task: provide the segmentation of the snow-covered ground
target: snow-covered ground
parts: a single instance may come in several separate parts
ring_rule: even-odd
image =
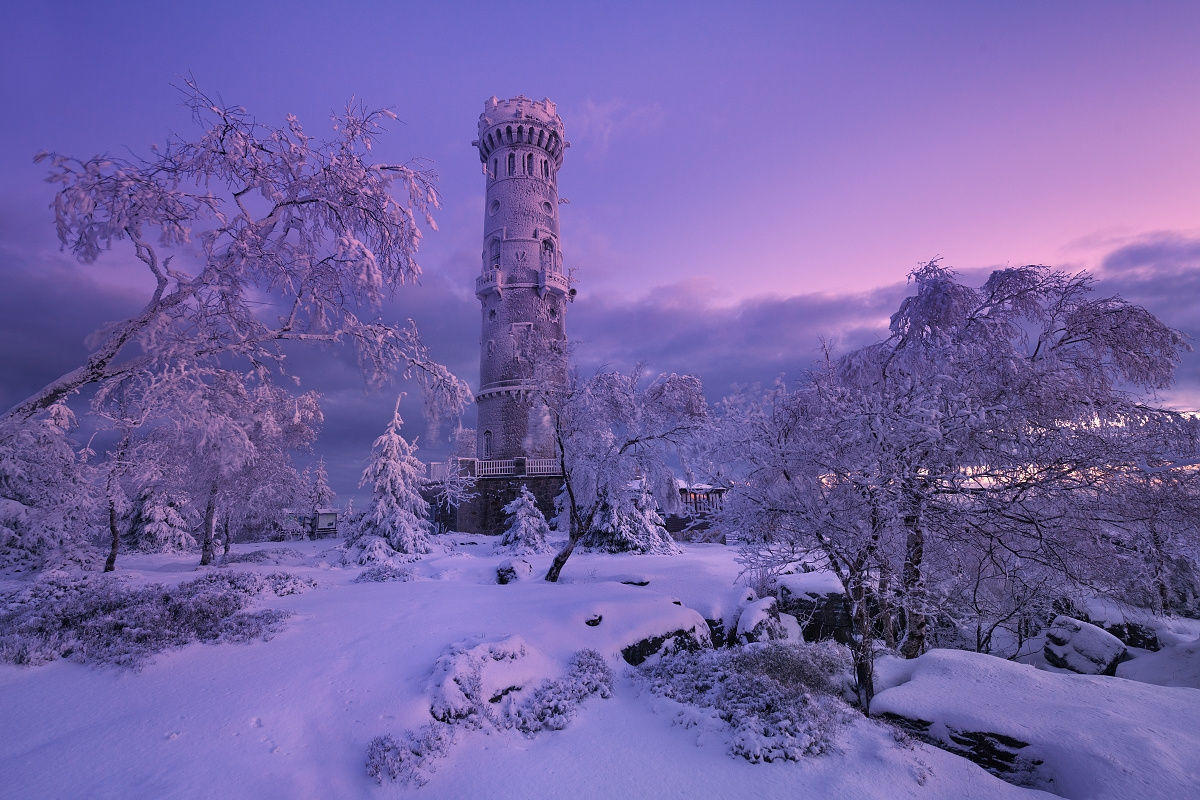
[[[282,632],[266,643],[194,645],[162,654],[139,672],[58,662],[38,667],[0,666],[0,796],[16,798],[240,797],[595,798],[608,797],[715,798],[831,797],[844,798],[1012,798],[1050,796],[1005,783],[964,758],[896,735],[888,726],[856,717],[842,733],[837,752],[796,762],[755,764],[728,755],[728,743],[708,729],[680,727],[632,675],[619,650],[644,636],[722,614],[739,599],[733,550],[720,545],[686,545],[680,556],[618,556],[576,552],[557,586],[538,580],[551,556],[531,555],[535,579],[498,586],[494,570],[510,554],[493,552],[493,538],[456,536],[453,549],[413,563],[415,581],[354,584],[360,569],[337,566],[330,541],[237,547],[237,553],[279,546],[288,550],[267,564],[239,564],[221,569],[283,570],[315,579],[320,586],[303,594],[262,599],[263,606],[294,611]],[[471,731],[462,736],[423,787],[376,786],[363,767],[367,743],[380,734],[400,734],[430,721],[430,685],[435,663],[451,644],[480,635],[493,639],[514,634],[560,670],[574,652],[588,647],[603,654],[617,674],[612,698],[585,700],[569,728],[526,737],[515,731]],[[1170,757],[1199,759],[1194,732],[1178,730],[1188,713],[1200,714],[1200,690],[1157,687],[1114,678],[1061,676],[976,655],[961,655],[998,664],[996,676],[1018,668],[1040,677],[1005,684],[1019,724],[1034,727],[1039,714],[1062,719],[1073,703],[1088,704],[1090,686],[1105,714],[1088,717],[1099,727],[1175,701],[1178,712],[1157,714],[1143,725],[1134,744],[1110,746],[1114,759],[1142,753],[1157,734]],[[137,582],[178,582],[198,575],[192,557],[135,555],[122,558],[121,571]],[[969,694],[984,673],[972,661],[959,677],[942,665],[938,692]],[[1088,735],[1079,762],[1086,769],[1107,752],[1102,727]],[[926,671],[918,660],[909,675],[889,678],[889,694],[922,684]],[[1200,790],[1183,769],[1174,785]],[[1071,744],[1064,741],[1060,758],[1073,759]],[[1121,760],[1116,768],[1138,769],[1132,761]]]

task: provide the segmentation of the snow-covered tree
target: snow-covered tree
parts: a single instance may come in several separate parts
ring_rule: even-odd
[[[145,156],[79,158],[44,152],[36,160],[50,164],[49,182],[57,187],[53,205],[58,238],[84,268],[100,259],[123,258],[144,268],[152,286],[141,309],[131,317],[105,326],[88,339],[89,352],[82,362],[0,415],[0,444],[46,435],[39,417],[82,390],[90,392],[93,412],[136,441],[138,426],[188,421],[172,414],[201,385],[219,386],[229,373],[260,386],[289,376],[286,342],[352,348],[369,383],[378,384],[397,372],[420,383],[430,420],[454,416],[471,400],[468,386],[431,358],[414,325],[394,325],[377,321],[379,305],[401,285],[415,282],[421,272],[415,260],[422,218],[430,227],[438,200],[429,175],[411,164],[379,163],[371,159],[371,148],[395,114],[351,105],[335,121],[330,138],[312,137],[292,115],[280,126],[261,125],[243,108],[220,104],[188,80],[181,93],[200,129],[194,138],[173,136]],[[206,509],[201,559],[210,562],[221,480],[210,480],[216,464],[222,481],[255,460],[233,425],[222,431],[211,408],[205,418],[210,433],[192,436],[202,447],[223,439],[220,458],[206,449],[199,507]],[[122,491],[133,479],[117,446],[100,482],[108,509],[115,562]],[[57,537],[62,545],[85,538],[85,525],[19,535],[40,550]],[[57,491],[46,508],[26,507],[26,519],[56,519],[67,504],[83,502]],[[141,413],[132,427],[123,405],[129,403]]]
[[[378,382],[398,369],[420,380],[435,413],[460,409],[471,397],[465,384],[431,359],[412,325],[399,327],[368,320],[391,291],[420,277],[415,255],[421,236],[418,218],[430,225],[439,200],[429,175],[411,165],[370,161],[371,148],[395,113],[351,105],[335,121],[331,139],[310,136],[293,115],[278,127],[260,124],[244,108],[224,106],[188,80],[181,93],[201,130],[195,139],[171,137],[145,157],[38,155],[51,166],[48,180],[58,187],[53,206],[59,240],[84,266],[106,253],[121,252],[144,267],[155,288],[134,317],[107,326],[93,337],[95,347],[80,366],[65,373],[5,413],[0,420],[23,419],[92,384],[103,388],[131,373],[148,370],[163,376],[180,365],[234,359],[263,376],[286,368],[281,342],[348,344],[355,348],[367,379]]]
[[[553,549],[548,542],[549,526],[534,497],[524,483],[517,496],[502,509],[506,517],[506,528],[501,539],[500,546],[514,553],[537,553],[548,552]]]
[[[574,548],[594,529],[602,510],[615,507],[622,513],[635,514],[628,488],[633,481],[641,481],[664,508],[679,503],[672,463],[693,448],[708,424],[708,409],[698,377],[672,374],[646,379],[639,368],[627,373],[603,371],[585,381],[570,372],[564,382],[561,360],[566,357],[549,346],[542,348],[548,355],[534,374],[539,387],[538,401],[531,412],[531,429],[544,431],[552,440],[563,464],[565,500],[571,525],[567,544],[556,556],[545,579],[555,582]]]
[[[310,535],[315,536],[319,509],[330,507],[337,496],[328,483],[328,474],[323,456],[314,465],[306,469],[305,476],[308,488],[305,507],[310,516],[311,524]]]
[[[429,504],[420,494],[426,471],[424,464],[415,456],[416,446],[406,440],[402,434],[403,420],[399,413],[400,398],[398,398],[393,416],[382,435],[375,440],[369,462],[358,485],[371,490],[371,503],[346,542],[347,551],[359,563],[387,562],[400,555],[432,553],[432,528],[429,518]]]
[[[679,548],[666,530],[655,498],[642,481],[637,481],[614,498],[606,494],[594,519],[591,529],[582,541],[582,546],[611,553],[626,552],[670,554],[679,552]]]
[[[48,557],[67,554],[84,543],[79,530],[87,527],[95,517],[99,498],[88,465],[83,463],[67,435],[76,424],[75,417],[66,404],[59,402],[19,424],[0,427],[0,565],[38,565]]]
[[[173,495],[162,483],[145,485],[134,501],[134,508],[129,529],[129,538],[134,549],[149,552],[192,552],[196,546],[196,541],[193,535],[195,528],[195,515],[183,495]]]
[[[978,647],[990,647],[998,630],[1035,620],[1057,593],[1117,585],[1118,540],[1104,533],[1104,497],[1131,463],[1146,459],[1124,440],[1132,424],[1157,431],[1180,416],[1144,404],[1142,391],[1167,386],[1185,342],[1143,308],[1115,298],[1095,298],[1091,278],[1038,267],[998,270],[978,289],[966,286],[951,272],[931,263],[913,274],[915,291],[893,316],[889,338],[837,358],[832,356],[807,380],[794,387],[779,385],[759,398],[736,398],[724,404],[722,433],[717,447],[734,482],[724,523],[743,534],[748,565],[780,568],[805,560],[836,571],[846,589],[856,628],[855,658],[863,704],[869,703],[871,642],[878,635],[910,657],[919,654],[939,628],[971,629]]]

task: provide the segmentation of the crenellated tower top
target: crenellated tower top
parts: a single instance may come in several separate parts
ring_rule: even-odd
[[[478,139],[471,143],[478,148],[481,161],[486,164],[493,153],[504,148],[516,146],[533,147],[544,151],[552,157],[556,167],[561,167],[563,151],[570,144],[565,140],[563,123],[557,112],[556,104],[547,98],[537,102],[521,94],[514,98],[501,100],[494,96],[486,101],[478,122]]]

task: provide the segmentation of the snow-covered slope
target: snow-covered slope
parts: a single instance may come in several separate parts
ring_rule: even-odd
[[[558,586],[538,580],[496,585],[496,565],[509,555],[493,551],[493,540],[460,538],[455,550],[413,562],[414,581],[353,583],[360,570],[336,567],[327,543],[287,544],[296,554],[273,553],[268,566],[313,578],[320,586],[304,594],[265,600],[267,606],[294,611],[283,632],[268,642],[214,646],[198,644],[161,655],[139,673],[60,662],[30,669],[0,664],[0,798],[341,798],[374,797],[459,798],[647,797],[664,798],[1018,798],[1044,795],[1006,784],[964,759],[923,744],[903,743],[884,725],[857,718],[843,736],[841,752],[793,763],[752,764],[729,756],[725,739],[675,725],[636,684],[618,653],[632,638],[665,627],[695,623],[699,616],[689,605],[736,595],[734,551],[717,545],[688,545],[681,556],[618,556],[576,553]],[[373,784],[363,765],[369,740],[429,723],[433,667],[451,644],[480,635],[494,638],[515,634],[549,662],[562,666],[577,649],[593,648],[605,654],[618,674],[613,698],[588,700],[568,729],[525,737],[514,731],[466,732],[421,788]],[[197,576],[192,560],[178,556],[134,556],[121,565],[134,581],[176,582]],[[646,587],[621,584],[631,573],[650,580]],[[551,556],[530,556],[539,576]],[[221,569],[262,569],[245,563]]]

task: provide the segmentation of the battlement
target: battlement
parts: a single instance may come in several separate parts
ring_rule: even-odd
[[[537,102],[521,95],[516,98],[501,100],[494,96],[488,99],[478,122],[478,139],[471,143],[478,148],[481,160],[486,161],[491,153],[503,147],[537,147],[552,156],[556,167],[561,166],[563,150],[570,144],[564,138],[565,128],[554,103],[547,98]]]
[[[522,94],[514,98],[501,100],[494,96],[485,101],[484,110],[479,117],[478,130],[481,136],[491,127],[502,122],[528,120],[537,122],[557,132],[561,139],[564,132],[563,123],[557,112],[556,104],[547,98],[535,102]]]

